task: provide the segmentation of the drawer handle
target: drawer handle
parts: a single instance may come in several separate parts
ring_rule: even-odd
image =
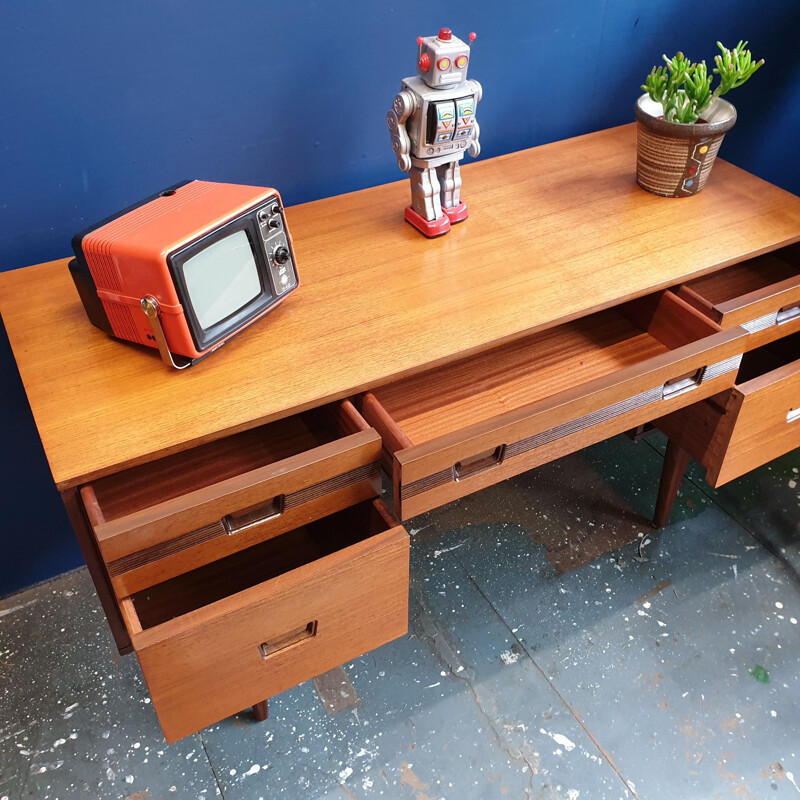
[[[506,445],[502,444],[490,451],[483,452],[469,459],[457,462],[453,468],[454,479],[458,481],[489,469],[498,465],[502,462],[505,453]]]
[[[794,305],[790,306],[787,306],[781,309],[777,313],[776,324],[783,324],[800,317],[800,305]]]
[[[303,627],[290,631],[271,640],[260,644],[259,648],[262,658],[266,659],[273,655],[286,649],[316,636],[317,631],[318,621],[314,620]]]
[[[273,498],[267,505],[262,504],[238,513],[226,515],[221,521],[228,535],[235,534],[280,516],[283,512],[285,504],[285,495],[281,494]]]
[[[692,373],[667,381],[663,386],[662,399],[670,399],[695,389],[701,384],[705,366]]]
[[[800,407],[794,409],[790,409],[787,414],[786,419],[787,423],[791,423],[800,420]]]

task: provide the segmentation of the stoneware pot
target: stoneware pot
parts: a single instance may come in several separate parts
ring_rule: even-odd
[[[706,182],[725,134],[735,123],[737,116],[735,107],[722,98],[715,98],[703,113],[702,121],[692,124],[675,123],[664,119],[662,106],[644,93],[637,102],[635,112],[637,123],[637,182],[643,188],[658,195],[670,197],[681,197],[693,195],[700,191]]]

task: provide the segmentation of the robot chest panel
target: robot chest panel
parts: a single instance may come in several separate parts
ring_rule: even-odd
[[[444,100],[425,100],[419,114],[419,145],[440,145],[470,139],[474,130],[475,108],[474,96],[469,95],[459,98]]]

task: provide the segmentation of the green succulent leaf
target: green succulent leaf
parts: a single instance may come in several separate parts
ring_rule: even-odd
[[[720,54],[715,56],[713,73],[719,78],[719,85],[712,92],[711,87],[713,77],[709,75],[706,62],[692,63],[680,50],[670,59],[664,53],[662,57],[666,66],[654,66],[641,87],[654,101],[662,105],[665,119],[686,124],[696,122],[712,100],[743,84],[764,64],[764,59],[754,62],[746,41],[740,41],[732,51],[717,41]]]

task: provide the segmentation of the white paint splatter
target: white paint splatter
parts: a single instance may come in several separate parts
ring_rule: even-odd
[[[344,783],[353,773],[353,769],[348,766],[343,770],[339,772],[339,780]]]
[[[787,771],[785,774],[788,780],[792,783],[799,793],[800,793],[800,788],[795,781],[793,773],[791,771]]]
[[[261,768],[259,764],[253,764],[247,772],[243,774],[243,777],[246,777],[254,775],[260,772]]]
[[[775,607],[778,609],[783,609],[783,603],[778,601],[779,602],[775,602]]]
[[[540,733],[548,736],[570,753],[576,746],[574,742],[573,742],[563,734],[554,734],[540,727]]]
[[[449,548],[434,551],[434,558],[437,558],[441,555],[455,550],[460,548],[467,544],[466,539],[460,543]]]
[[[10,608],[4,609],[0,609],[0,618],[11,614],[24,608],[39,602],[39,598],[37,598],[21,604]]]
[[[500,656],[501,662],[505,665],[510,665],[518,661],[520,657],[520,654],[509,650],[505,650]]]

